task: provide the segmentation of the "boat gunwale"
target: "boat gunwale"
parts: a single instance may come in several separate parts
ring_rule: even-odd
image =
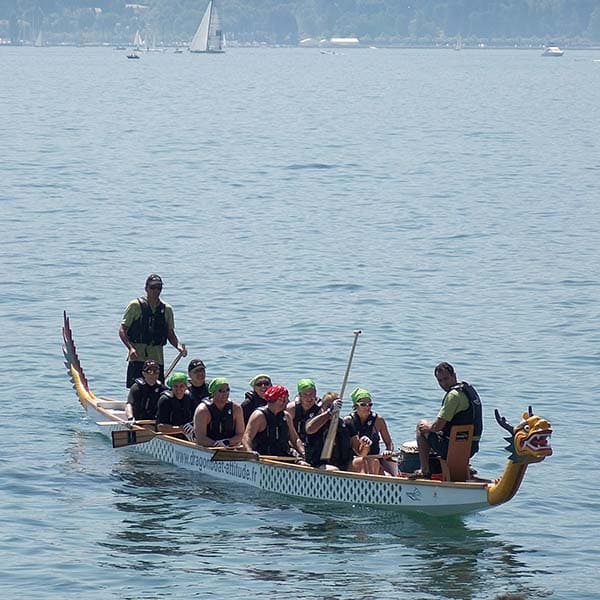
[[[420,486],[431,486],[449,488],[485,489],[493,482],[480,482],[476,481],[456,482],[423,479],[415,480],[405,476],[388,476],[337,470],[324,470],[310,466],[278,461],[277,459],[267,459],[259,456],[256,460],[238,460],[225,462],[241,462],[258,463],[262,465],[279,469],[288,469],[309,472],[319,476],[332,477],[337,477],[378,482],[395,485],[416,484]],[[114,422],[114,426],[123,426],[121,430],[130,428],[130,424],[125,420],[119,417],[106,408],[100,405],[99,402],[121,402],[107,397],[95,397],[92,399],[87,397],[86,401],[93,409]],[[213,455],[218,451],[199,445],[194,442],[186,440],[167,434],[160,434],[160,438],[165,441]],[[140,426],[139,429],[147,429]],[[143,443],[153,443],[149,441]]]

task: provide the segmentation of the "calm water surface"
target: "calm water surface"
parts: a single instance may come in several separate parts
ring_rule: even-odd
[[[138,62],[110,49],[0,49],[0,208],[2,263],[0,310],[5,377],[0,471],[4,598],[213,598],[250,596],[311,598],[486,599],[508,591],[529,598],[598,598],[598,407],[600,236],[600,64],[593,53],[569,51],[561,60],[542,59],[537,51],[475,51],[357,50],[329,56],[310,50],[233,50],[220,57],[145,53]],[[438,360],[448,360],[479,389],[485,404],[485,435],[475,465],[484,476],[497,477],[505,463],[503,432],[493,421],[493,407],[515,423],[529,404],[554,423],[554,457],[529,469],[523,488],[509,504],[481,514],[446,520],[402,516],[359,507],[338,508],[288,499],[191,475],[127,449],[114,451],[81,409],[65,375],[60,350],[61,311],[69,311],[83,364],[95,393],[122,398],[126,355],[116,333],[126,301],[142,293],[145,276],[154,270],[165,278],[164,299],[174,305],[179,336],[208,364],[209,376],[229,376],[234,399],[241,399],[251,376],[266,369],[276,381],[292,387],[299,377],[314,376],[321,392],[339,388],[355,328],[363,329],[348,386],[368,386],[398,445],[412,438],[416,419],[435,416],[441,397],[431,371]]]

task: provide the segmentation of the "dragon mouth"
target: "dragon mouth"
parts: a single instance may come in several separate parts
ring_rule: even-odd
[[[552,449],[550,443],[550,438],[552,434],[552,430],[546,430],[533,434],[524,441],[523,446],[537,454],[552,455]]]

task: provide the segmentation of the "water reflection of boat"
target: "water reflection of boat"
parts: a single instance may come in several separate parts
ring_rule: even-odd
[[[496,413],[498,423],[510,433],[509,446],[511,453],[504,472],[498,480],[438,481],[420,479],[412,480],[405,477],[389,477],[341,471],[323,471],[291,462],[284,458],[259,456],[252,453],[223,448],[206,448],[170,435],[155,432],[150,425],[129,424],[124,413],[125,401],[96,396],[91,390],[77,354],[68,317],[64,314],[63,335],[65,364],[72,380],[80,402],[106,435],[112,436],[114,447],[129,445],[162,461],[196,473],[206,474],[214,478],[249,485],[261,490],[309,500],[343,503],[359,506],[371,506],[403,512],[421,512],[435,516],[455,515],[484,510],[509,501],[519,489],[528,464],[542,461],[553,453],[548,441],[552,432],[550,424],[530,411],[524,414],[522,422],[514,428]]]

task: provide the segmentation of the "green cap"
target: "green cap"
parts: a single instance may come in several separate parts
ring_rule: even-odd
[[[171,374],[167,381],[167,384],[171,389],[175,383],[188,383],[188,377],[186,373],[180,372],[175,372]]]
[[[360,400],[365,399],[365,398],[371,400],[371,395],[369,391],[363,388],[355,388],[351,394],[351,399],[354,407]]]
[[[210,395],[213,396],[215,391],[222,385],[228,385],[228,381],[226,378],[222,377],[218,377],[211,380],[210,384],[208,386],[208,390]]]
[[[271,377],[267,374],[261,373],[256,375],[249,381],[249,385],[253,388],[257,380],[262,379],[267,379],[271,382]]]
[[[308,378],[303,378],[305,379],[300,379],[297,383],[297,391],[300,392],[310,389],[315,389],[316,391],[316,386],[314,381],[313,380]]]

